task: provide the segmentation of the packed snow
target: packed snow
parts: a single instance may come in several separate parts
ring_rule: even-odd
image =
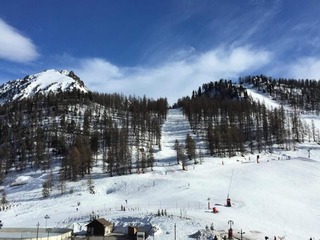
[[[69,72],[65,70],[64,70],[60,72],[56,70],[50,70],[46,71],[29,76],[29,83],[27,87],[23,89],[20,93],[16,98],[21,96],[20,95],[24,97],[29,97],[40,90],[44,90],[47,92],[57,92],[60,88],[60,91],[64,91],[66,89],[73,83],[74,83],[74,79],[68,76]],[[79,86],[79,89],[85,92],[87,92],[87,91],[84,87],[80,88]]]
[[[285,151],[281,149],[259,154],[259,163],[257,163],[257,154],[226,158],[215,158],[207,156],[198,164],[189,163],[186,171],[177,163],[173,146],[176,139],[183,141],[188,133],[197,140],[198,144],[202,144],[192,132],[188,122],[179,109],[170,109],[168,117],[162,129],[162,149],[155,154],[156,164],[153,170],[145,173],[114,177],[105,177],[99,162],[95,165],[93,178],[96,194],[90,194],[86,179],[67,184],[67,192],[61,195],[55,186],[48,198],[42,197],[42,184],[47,178],[48,172],[34,171],[25,172],[19,179],[14,173],[10,173],[3,184],[3,188],[6,192],[9,205],[0,215],[4,227],[35,227],[39,221],[41,227],[71,227],[78,233],[86,231],[85,226],[93,215],[105,218],[115,224],[115,231],[126,233],[127,225],[141,225],[151,224],[156,232],[147,239],[172,240],[175,233],[178,240],[191,239],[212,239],[216,235],[220,239],[226,235],[231,223],[235,237],[240,238],[240,231],[245,232],[242,239],[265,239],[265,235],[270,238],[294,240],[320,238],[320,176],[319,145],[307,142],[299,145],[296,151]],[[229,195],[232,207],[225,207],[226,200]],[[218,213],[213,213],[213,206],[217,209]],[[14,182],[20,182],[25,184],[12,184]],[[51,218],[45,219],[45,214]],[[317,121],[316,128],[320,127]]]
[[[30,181],[30,176],[19,176],[9,185],[12,186],[23,185],[27,183],[28,183],[29,179]]]
[[[11,81],[0,86],[0,94],[1,98],[0,105],[13,100],[28,98],[33,96],[37,93],[47,94],[51,92],[67,91],[71,91],[74,89],[78,89],[78,90],[86,93],[88,90],[84,85],[78,82],[68,75],[70,72],[66,70],[59,71],[52,69],[35,74],[30,75],[23,79],[19,79]]]

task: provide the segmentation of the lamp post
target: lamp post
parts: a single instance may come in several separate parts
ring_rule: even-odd
[[[233,237],[233,232],[232,225],[234,225],[234,222],[231,220],[229,220],[228,223],[230,227],[228,231],[228,239],[232,239]]]
[[[230,227],[231,229],[233,224],[234,226],[234,222],[231,220],[229,220],[228,223]]]
[[[240,233],[240,240],[244,239],[242,238],[244,233],[245,234],[246,233],[242,231],[242,228],[240,232],[237,233]]]
[[[48,232],[47,239],[48,240],[49,240],[49,235],[52,230],[51,228],[47,228],[46,231]]]
[[[44,218],[46,219],[45,228],[47,228],[47,221],[50,217],[46,214]]]
[[[39,230],[39,225],[40,227],[39,221],[36,226],[37,226],[36,239],[38,240]]]

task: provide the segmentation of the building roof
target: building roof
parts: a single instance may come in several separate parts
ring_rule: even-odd
[[[97,222],[105,226],[108,226],[113,225],[112,222],[108,221],[104,218],[98,218],[100,219],[96,219],[91,222],[88,224],[86,225],[88,226],[92,224],[94,224],[94,222]]]

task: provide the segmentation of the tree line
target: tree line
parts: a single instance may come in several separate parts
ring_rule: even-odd
[[[31,98],[11,102],[0,106],[0,181],[11,171],[22,171],[28,168],[49,171],[57,164],[61,165],[59,177],[61,182],[74,181],[90,173],[99,156],[103,163],[103,170],[107,176],[127,174],[146,171],[153,168],[153,156],[154,148],[161,148],[161,126],[166,118],[168,106],[167,99],[163,98],[155,100],[144,97],[126,96],[119,94],[104,94],[93,92],[84,93],[77,90],[67,92],[52,92],[46,95],[38,94]]]
[[[222,157],[230,157],[248,152],[272,151],[274,146],[287,150],[291,149],[295,149],[297,143],[307,140],[312,141],[319,141],[319,133],[315,129],[302,122],[298,111],[286,111],[283,106],[276,108],[267,108],[264,103],[254,100],[248,95],[247,91],[242,84],[234,84],[230,81],[226,80],[221,80],[214,83],[203,84],[202,88],[192,92],[192,97],[185,97],[179,100],[175,106],[182,108],[190,123],[192,130],[196,134],[206,142],[207,153],[213,156]]]
[[[313,79],[290,79],[282,78],[276,79],[262,75],[258,76],[248,76],[240,78],[240,81],[243,83],[250,84],[260,91],[268,94],[272,99],[277,101],[285,105],[290,105],[294,109],[305,111],[311,111],[318,115],[320,114],[320,81]]]
[[[0,181],[11,171],[22,171],[28,168],[51,172],[51,167],[60,164],[59,179],[62,192],[66,181],[75,181],[91,173],[93,166],[98,160],[102,160],[102,170],[106,176],[111,176],[152,171],[154,164],[154,151],[161,148],[161,127],[167,116],[168,105],[166,97],[155,100],[144,97],[126,96],[119,94],[104,94],[93,92],[84,93],[77,90],[67,92],[52,92],[46,95],[38,94],[31,98],[11,102],[0,106]],[[224,79],[204,84],[190,96],[178,100],[174,107],[181,107],[188,119],[194,134],[206,142],[206,154],[221,157],[228,157],[249,152],[272,151],[274,146],[287,150],[296,148],[297,143],[305,141],[319,142],[319,132],[312,121],[311,126],[301,121],[300,110],[318,112],[318,101],[311,89],[318,89],[318,83],[310,80],[299,81],[282,79],[276,80],[262,76],[240,78],[240,85]],[[196,163],[203,153],[201,149],[197,149],[194,141],[189,134],[183,143],[177,141],[174,147],[177,154],[177,162],[185,169],[187,162],[192,160]],[[264,103],[252,99],[242,83],[250,84],[283,104],[277,108],[267,108]],[[293,110],[285,110],[284,104],[290,104]],[[51,188],[50,182],[45,182],[45,189]]]

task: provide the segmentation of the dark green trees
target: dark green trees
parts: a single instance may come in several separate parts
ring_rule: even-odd
[[[0,106],[0,181],[11,170],[21,171],[29,167],[46,171],[50,170],[52,163],[61,164],[60,176],[62,193],[65,189],[65,181],[80,179],[87,174],[91,174],[91,170],[94,164],[102,160],[102,170],[110,176],[128,174],[136,172],[138,164],[142,171],[152,170],[154,162],[153,149],[160,148],[161,126],[166,118],[168,104],[165,98],[154,100],[143,97],[126,97],[120,94],[83,93],[79,91],[63,92],[57,92],[46,95],[36,94],[34,97],[13,102]],[[134,154],[136,145],[138,149],[146,149],[145,153],[138,158]]]
[[[246,151],[259,151],[270,151],[272,145],[276,145],[280,147],[292,145],[292,143],[297,142],[304,141],[305,131],[300,119],[295,110],[291,115],[286,114],[283,107],[275,108],[267,108],[264,103],[251,99],[242,85],[235,86],[229,81],[221,80],[214,83],[204,84],[202,88],[201,94],[196,94],[194,90],[192,98],[186,97],[178,101],[177,106],[182,107],[184,113],[187,117],[194,133],[207,142],[207,146],[208,154],[220,157],[231,157],[235,155],[242,154]],[[262,88],[261,82],[253,82],[257,87]],[[269,92],[276,92],[276,88],[270,86]],[[186,154],[190,157],[190,151]]]
[[[185,142],[186,153],[189,159],[190,160],[194,160],[192,161],[196,162],[196,145],[195,140],[189,135],[191,134],[187,134],[187,136]]]

